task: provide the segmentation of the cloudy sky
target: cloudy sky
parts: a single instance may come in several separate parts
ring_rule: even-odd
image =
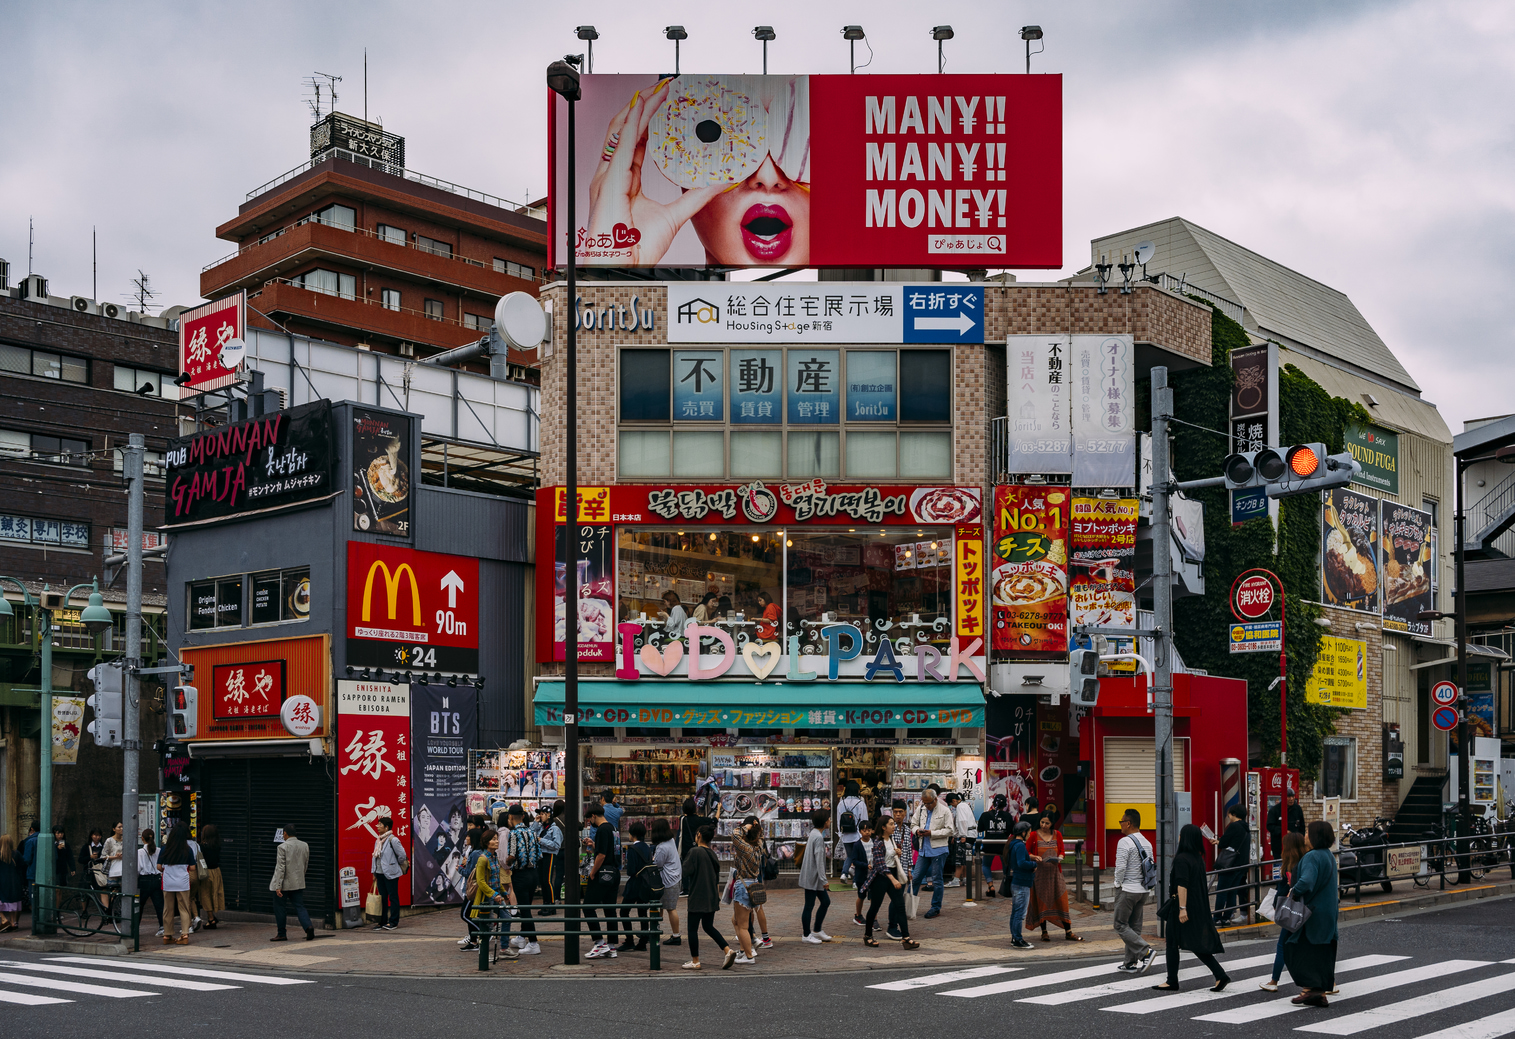
[[[541,196],[546,186],[544,65],[578,45],[572,27],[586,21],[600,28],[596,72],[662,72],[673,65],[664,25],[685,24],[682,68],[691,72],[760,72],[761,51],[749,34],[755,21],[774,25],[771,72],[846,72],[843,23],[862,23],[873,53],[867,72],[934,72],[933,23],[952,23],[948,72],[1023,71],[1020,24],[1041,23],[1047,39],[1032,71],[1065,75],[1065,274],[1087,264],[1090,238],[1179,214],[1349,294],[1457,431],[1465,419],[1515,411],[1508,389],[1515,353],[1499,282],[1515,274],[1515,135],[1508,91],[1515,78],[1515,5],[1403,0],[1256,3],[1170,0],[1089,4],[1003,2],[772,2],[760,8],[663,2],[574,4],[334,2],[54,3],[9,5],[0,21],[0,63],[7,95],[0,111],[0,252],[17,276],[26,273],[29,217],[35,222],[34,270],[49,277],[54,294],[90,294],[90,228],[99,229],[99,298],[124,300],[138,268],[149,273],[162,305],[197,302],[199,269],[233,249],[213,235],[250,190],[308,157],[305,78],[317,71],[341,75],[338,108],[362,114],[364,46],[369,54],[368,112],[405,138],[411,168],[512,199]]]

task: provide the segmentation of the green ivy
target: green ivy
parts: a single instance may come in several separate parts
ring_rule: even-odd
[[[1318,496],[1306,495],[1280,500],[1278,531],[1266,516],[1232,527],[1228,494],[1222,488],[1194,492],[1205,505],[1206,596],[1177,599],[1174,605],[1175,643],[1187,666],[1247,681],[1249,730],[1261,740],[1263,761],[1278,762],[1280,731],[1278,691],[1268,689],[1280,671],[1277,657],[1268,653],[1231,654],[1228,649],[1229,595],[1234,578],[1247,569],[1260,566],[1276,573],[1285,587],[1289,761],[1308,780],[1318,776],[1324,737],[1334,732],[1334,719],[1345,711],[1304,702],[1305,682],[1317,660],[1324,631],[1318,624],[1320,524]],[[1212,366],[1174,373],[1175,416],[1193,425],[1172,424],[1174,471],[1180,481],[1218,476],[1229,449],[1229,408],[1233,378],[1229,353],[1250,344],[1240,325],[1212,307]],[[1342,451],[1345,426],[1370,419],[1361,406],[1332,396],[1292,364],[1279,372],[1281,443],[1324,442],[1332,453]]]

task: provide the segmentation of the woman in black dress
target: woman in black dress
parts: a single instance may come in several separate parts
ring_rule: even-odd
[[[1167,981],[1152,988],[1161,991],[1177,991],[1179,987],[1179,963],[1181,950],[1191,951],[1211,972],[1216,980],[1210,991],[1221,992],[1231,980],[1214,957],[1224,951],[1212,918],[1203,854],[1203,834],[1198,826],[1189,823],[1181,829],[1169,879],[1169,902],[1164,905],[1167,934],[1166,958]]]

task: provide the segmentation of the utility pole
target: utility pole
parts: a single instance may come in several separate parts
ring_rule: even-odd
[[[1176,805],[1173,794],[1172,752],[1173,748],[1173,691],[1171,649],[1172,615],[1172,574],[1170,522],[1171,465],[1168,426],[1174,407],[1173,390],[1167,385],[1168,368],[1159,366],[1151,370],[1153,489],[1152,521],[1154,626],[1157,630],[1154,640],[1155,678],[1153,692],[1157,858],[1159,873],[1159,898],[1163,897],[1176,844]]]
[[[138,815],[139,793],[138,785],[140,741],[140,683],[137,669],[142,666],[141,653],[144,496],[144,435],[132,432],[124,454],[124,475],[128,484],[127,596],[125,627],[126,651],[123,672],[122,742],[123,748],[123,789],[122,818],[127,851],[122,855],[122,892],[129,907],[138,892],[137,858],[134,853],[140,831]]]

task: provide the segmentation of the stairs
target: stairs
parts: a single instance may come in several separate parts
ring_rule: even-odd
[[[1442,793],[1445,780],[1445,775],[1422,776],[1416,778],[1388,830],[1387,837],[1390,843],[1412,842],[1420,839],[1428,829],[1440,824],[1442,820]]]

